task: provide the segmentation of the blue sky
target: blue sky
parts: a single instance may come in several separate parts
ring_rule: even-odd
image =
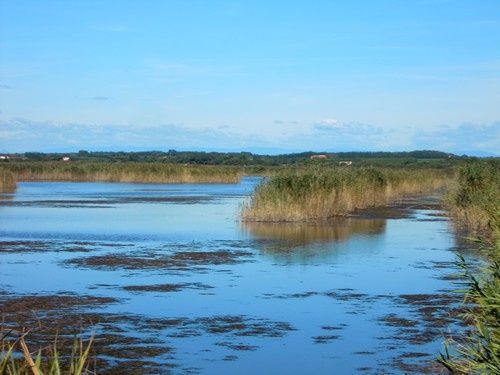
[[[44,1],[2,0],[0,6],[0,151],[141,150],[153,149],[246,150],[271,153],[310,150],[405,150],[430,148],[459,153],[498,154],[500,149],[500,1],[439,0],[293,1],[152,1]]]

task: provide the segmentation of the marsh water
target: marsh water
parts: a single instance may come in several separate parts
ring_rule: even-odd
[[[258,182],[258,178],[246,177],[238,184],[189,184],[181,185],[55,182],[20,182],[15,193],[0,195],[0,310],[5,325],[43,326],[33,339],[43,341],[54,331],[75,330],[94,331],[100,367],[104,373],[171,373],[234,374],[274,373],[299,374],[309,372],[319,374],[386,373],[436,373],[435,359],[442,347],[443,335],[460,330],[456,317],[460,304],[460,296],[450,292],[456,288],[456,241],[435,197],[408,199],[387,208],[362,212],[352,217],[319,224],[275,224],[238,222],[238,211]]]

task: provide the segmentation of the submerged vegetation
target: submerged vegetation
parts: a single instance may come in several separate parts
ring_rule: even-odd
[[[95,181],[118,182],[163,183],[237,183],[240,179],[242,174],[239,168],[227,166],[200,166],[157,163],[139,163],[133,162],[121,163],[60,162],[16,162],[6,163],[4,168],[12,174],[19,181],[47,180],[68,181]]]
[[[15,189],[16,187],[16,181],[14,175],[14,174],[7,170],[0,168],[0,192],[11,191]]]
[[[346,215],[356,210],[386,204],[390,201],[406,195],[431,192],[443,187],[452,172],[446,172],[429,169],[408,170],[404,169],[368,168],[344,168],[340,167],[322,168],[318,166],[305,169],[288,169],[272,177],[257,188],[248,204],[243,207],[242,214],[243,219],[249,221],[263,221],[276,222],[322,220],[337,216]]]
[[[448,207],[458,226],[465,229],[476,237],[474,241],[479,242],[486,259],[486,266],[479,270],[474,270],[465,262],[464,258],[460,258],[460,264],[468,281],[469,287],[465,295],[465,301],[469,307],[468,311],[464,318],[473,325],[464,342],[455,344],[453,349],[456,354],[450,354],[448,348],[439,360],[451,373],[470,374],[500,374],[500,368],[500,189],[500,163],[493,161],[488,162],[472,163],[463,167],[460,171],[456,187],[448,193],[447,202]]]

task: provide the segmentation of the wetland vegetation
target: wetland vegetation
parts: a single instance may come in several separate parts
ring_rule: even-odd
[[[486,161],[479,161],[467,163],[460,168],[457,177],[446,193],[444,201],[447,208],[455,222],[460,228],[464,229],[471,234],[487,239],[493,240],[493,236],[498,229],[500,210],[500,159],[494,159]]]
[[[357,210],[375,206],[382,206],[395,199],[414,194],[428,194],[444,187],[453,176],[453,171],[444,172],[432,169],[418,169],[414,170],[365,167],[358,168],[314,166],[306,169],[289,169],[275,175],[258,186],[249,203],[242,208],[242,216],[244,220],[253,221],[281,222],[296,221],[326,220],[335,216],[344,216]]]
[[[73,181],[106,182],[159,183],[237,183],[243,175],[258,175],[271,176],[293,172],[304,172],[325,169],[327,174],[331,171],[335,173],[335,167],[344,160],[352,161],[354,167],[415,170],[426,168],[442,170],[450,170],[469,158],[435,151],[387,152],[356,152],[324,153],[327,159],[315,160],[310,158],[316,153],[310,152],[276,155],[260,155],[247,152],[235,153],[171,151],[165,152],[91,152],[83,150],[76,153],[37,153],[9,154],[0,164],[0,188],[11,189],[15,186],[15,181]]]
[[[14,190],[16,186],[16,182],[14,174],[9,171],[2,168],[0,168],[0,192],[10,191]]]
[[[242,173],[240,169],[229,166],[204,166],[158,163],[129,162],[125,163],[92,162],[37,161],[39,162],[15,162],[5,163],[3,167],[5,172],[19,181],[81,181],[163,183],[235,183],[240,180]]]
[[[357,324],[364,324],[363,315],[373,308],[378,308],[377,324],[396,331],[383,339],[420,347],[439,341],[444,329],[460,321],[467,325],[466,334],[450,337],[450,348],[439,360],[444,367],[455,373],[496,373],[499,368],[499,196],[499,162],[494,160],[462,161],[459,166],[424,167],[336,166],[329,162],[305,160],[299,165],[253,167],[173,164],[156,162],[20,161],[5,163],[0,168],[3,185],[12,188],[16,178],[22,191],[27,181],[47,180],[187,183],[192,182],[236,182],[250,171],[269,176],[256,186],[248,185],[244,190],[233,184],[213,187],[223,199],[231,197],[231,213],[220,211],[218,215],[232,222],[237,200],[253,191],[242,211],[244,236],[221,242],[217,230],[225,227],[224,221],[205,230],[217,240],[211,243],[202,237],[195,243],[196,231],[188,234],[189,242],[165,245],[162,241],[144,244],[133,237],[126,237],[126,243],[116,242],[125,223],[109,221],[116,232],[101,242],[78,237],[78,223],[74,220],[69,237],[78,239],[60,243],[59,234],[48,239],[15,234],[18,227],[3,218],[5,238],[0,245],[0,252],[7,268],[21,269],[16,256],[37,261],[38,254],[58,254],[56,263],[46,267],[59,267],[72,272],[123,273],[125,278],[117,284],[96,284],[74,294],[33,295],[1,293],[1,313],[6,325],[1,331],[0,373],[29,374],[37,367],[41,374],[68,368],[70,374],[80,374],[94,367],[107,373],[118,373],[125,368],[138,372],[171,368],[175,351],[170,340],[215,336],[217,350],[258,352],[259,342],[248,338],[279,338],[305,328],[313,345],[330,346],[350,335],[350,325],[341,321],[321,321],[321,330],[301,327],[302,321],[291,313],[289,322],[259,316],[258,311],[248,315],[229,314],[235,306],[213,310],[212,314],[192,316],[180,308],[174,316],[148,317],[139,314],[98,312],[98,306],[120,305],[122,298],[151,302],[186,294],[204,312],[206,298],[215,298],[228,281],[220,282],[217,278],[247,267],[256,267],[255,274],[272,280],[271,274],[262,273],[263,257],[268,257],[272,270],[285,278],[291,271],[280,266],[299,262],[298,276],[311,264],[325,276],[339,278],[341,287],[332,289],[313,283],[305,289],[291,281],[289,288],[273,290],[267,283],[253,295],[244,297],[247,286],[233,296],[234,300],[245,299],[247,306],[284,303],[301,305],[303,299],[309,315],[309,301],[327,299],[340,307],[329,306],[341,316],[344,308]],[[460,295],[444,290],[392,291],[358,291],[366,285],[351,278],[358,273],[379,272],[371,263],[377,261],[375,249],[387,251],[381,242],[365,242],[395,231],[392,227],[399,220],[407,223],[406,232],[412,232],[417,224],[425,228],[437,225],[443,232],[441,206],[446,208],[460,234],[467,233],[481,240],[486,267],[473,269],[463,260],[461,264],[469,281],[465,305],[461,306]],[[224,204],[192,189],[186,196],[171,195],[166,188],[132,184],[109,195],[98,190],[88,195],[60,197],[34,194],[32,200],[4,201],[2,206],[7,213],[36,208],[33,213],[49,210],[72,213],[88,212],[91,221],[94,208],[103,214],[121,209],[129,224],[122,232],[133,233],[143,227],[148,239],[156,222],[169,214],[174,218],[160,232],[182,233],[180,227],[193,220],[203,226],[199,205],[219,209]],[[403,354],[391,363],[402,371],[440,372],[432,358],[439,350],[426,348]],[[426,277],[438,272],[442,283],[450,282],[443,272],[454,267],[447,255],[441,260],[433,247],[432,265],[416,265],[411,272],[425,272]],[[331,271],[337,259],[345,246],[356,260],[356,267],[369,259],[370,267],[357,269],[345,262],[347,280]],[[388,347],[357,348],[357,353],[374,353],[395,350]],[[397,247],[380,265],[382,271],[401,252],[397,241]],[[136,206],[149,207],[151,216],[141,214],[134,220]],[[177,207],[183,207],[190,219],[180,223]],[[378,274],[372,280],[394,277],[394,271]],[[415,219],[415,210],[428,210],[425,218]],[[149,336],[162,330],[168,341]],[[90,339],[89,328],[98,323],[95,338]],[[237,355],[227,354],[223,361],[237,361]],[[423,197],[436,192],[439,196],[428,202]],[[45,219],[32,221],[46,230]],[[86,294],[89,290],[100,290],[99,297]],[[70,184],[63,183],[55,192],[64,191]],[[374,370],[374,365],[364,365],[364,372]],[[419,247],[414,254],[418,260],[423,250]],[[170,210],[154,211],[163,204]],[[84,233],[94,228],[86,223]],[[363,354],[364,361],[370,363],[368,354]],[[236,276],[228,285],[237,285]],[[123,331],[132,327],[132,336]],[[11,220],[19,220],[22,216],[11,216]],[[442,206],[437,199],[444,195]],[[449,255],[449,244],[443,245]],[[307,277],[299,282],[310,283]]]
[[[500,163],[496,160],[466,164],[461,168],[456,184],[448,193],[446,197],[446,204],[457,227],[463,230],[471,236],[470,240],[480,244],[479,248],[484,257],[484,263],[482,267],[473,267],[466,262],[464,258],[460,258],[460,265],[468,282],[468,288],[465,292],[465,299],[468,309],[464,317],[471,325],[471,329],[465,338],[460,337],[458,343],[451,338],[450,340],[456,353],[451,355],[448,350],[441,356],[440,360],[452,373],[469,374],[495,374],[500,373]]]
[[[63,342],[58,342],[57,335],[53,344],[42,348],[38,348],[34,351],[28,346],[27,341],[29,339],[30,331],[20,333],[10,330],[1,338],[0,349],[0,374],[11,375],[88,375],[96,373],[91,360],[90,352],[93,341],[92,336],[88,341],[84,342],[82,338],[74,338],[73,344],[65,340],[59,340]]]

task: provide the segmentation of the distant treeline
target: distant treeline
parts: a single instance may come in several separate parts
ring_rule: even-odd
[[[46,161],[55,161],[67,157],[75,161],[108,162],[162,162],[174,164],[223,165],[248,166],[274,166],[296,164],[310,162],[311,155],[326,155],[325,159],[316,160],[313,162],[336,163],[340,161],[349,160],[359,165],[369,165],[376,164],[388,166],[402,166],[425,163],[431,164],[445,160],[447,164],[454,163],[458,160],[467,158],[467,156],[460,156],[438,151],[424,150],[405,152],[340,152],[336,153],[320,152],[309,152],[275,155],[261,155],[248,152],[205,152],[168,150],[168,152],[158,151],[136,152],[98,152],[82,150],[74,153],[45,153],[29,152],[21,154],[11,154],[11,160]]]

